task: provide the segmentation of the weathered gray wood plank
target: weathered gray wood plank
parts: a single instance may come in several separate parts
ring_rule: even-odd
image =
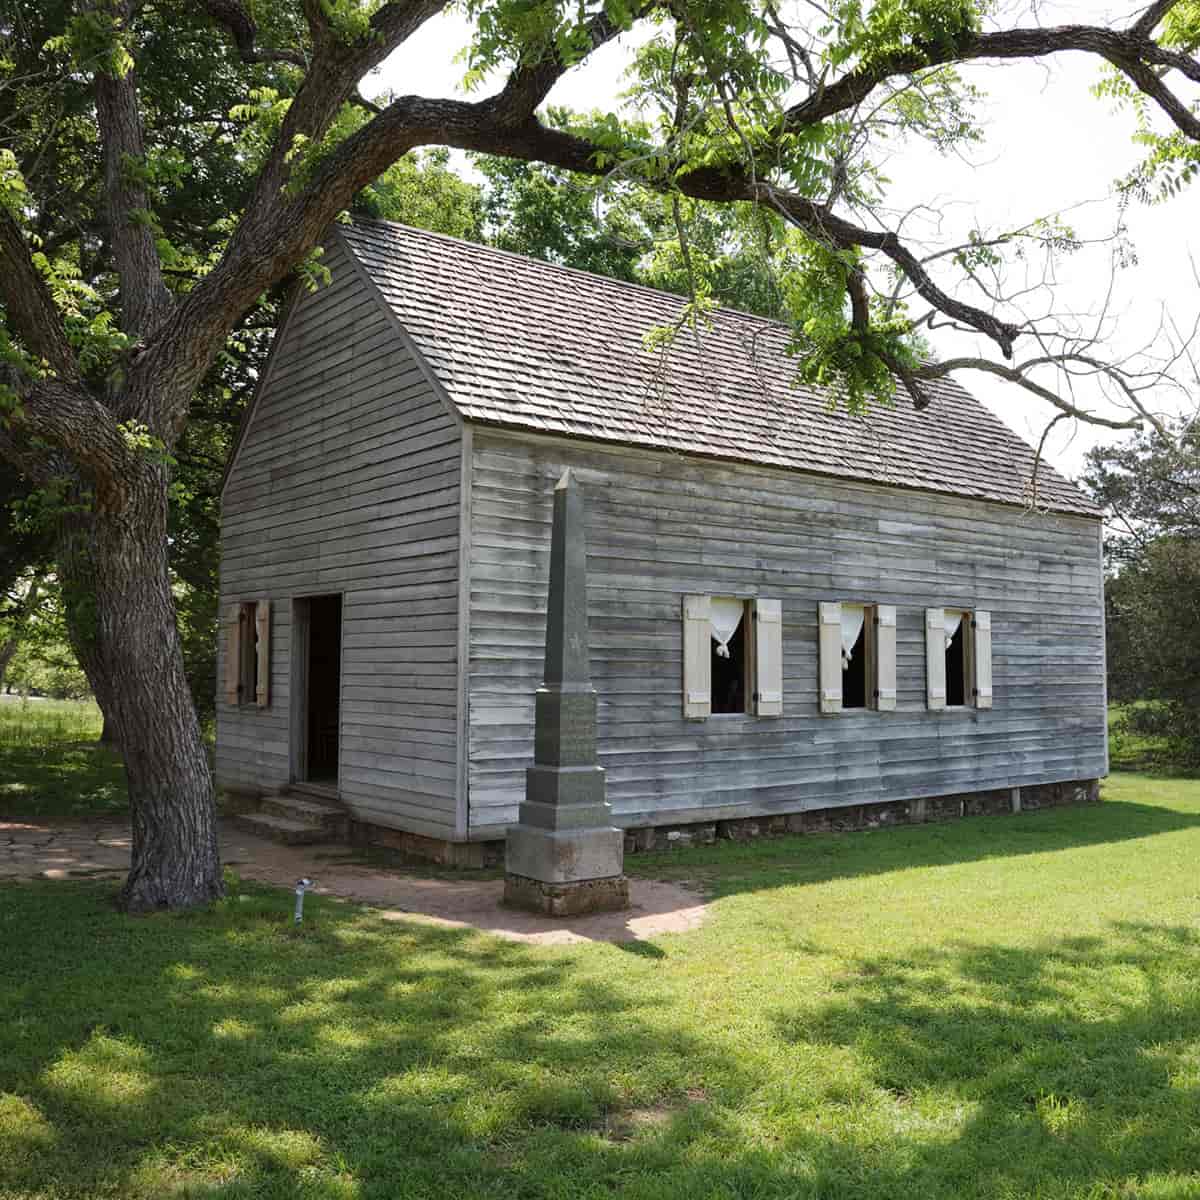
[[[707,819],[920,796],[1096,775],[1104,771],[1103,647],[1095,521],[864,484],[476,429],[472,477],[470,660],[470,814],[472,837],[514,819],[532,749],[533,691],[540,681],[551,488],[565,466],[572,465],[588,495],[589,596],[593,678],[599,694],[600,751],[616,816],[625,824]],[[690,593],[772,597],[783,601],[785,709],[782,718],[720,717],[693,723],[681,719],[679,596]],[[821,716],[817,702],[817,604],[833,598],[897,605],[898,711]],[[931,713],[925,709],[923,609],[939,605],[992,611],[995,708]]]
[[[218,703],[217,777],[221,785],[274,790],[290,783],[290,621],[295,597],[336,592],[343,596],[340,795],[359,819],[434,836],[453,836],[456,820],[459,515],[461,439],[457,424],[398,338],[389,317],[336,248],[326,259],[334,282],[295,307],[223,494],[221,602],[261,595],[273,599],[272,705],[267,709]]]

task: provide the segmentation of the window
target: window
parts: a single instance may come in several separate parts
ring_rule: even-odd
[[[744,714],[747,710],[747,696],[751,690],[749,673],[750,661],[747,651],[746,627],[749,623],[747,602],[729,597],[713,597],[711,601],[710,675],[711,681],[711,714]]]
[[[270,600],[260,600],[236,603],[230,606],[228,618],[226,662],[225,666],[226,688],[226,701],[231,704],[243,704],[256,703],[260,708],[269,705],[270,662],[269,644],[270,636]]]
[[[822,602],[819,607],[820,710],[828,714],[851,710],[893,710],[896,704],[895,645],[896,614],[894,606],[836,602]]]
[[[971,614],[956,610],[945,610],[945,674],[947,707],[961,707],[966,703],[970,662],[968,649]]]
[[[713,715],[753,714],[759,716],[779,716],[782,712],[782,626],[780,601],[762,598],[751,599],[729,596],[686,596],[683,602],[683,708],[686,719],[704,719]]]
[[[986,611],[936,608],[926,610],[927,706],[932,709],[975,707],[983,709],[992,707],[991,613]]]
[[[867,620],[868,609],[865,605],[843,604],[841,608],[842,649],[842,709],[863,709],[868,707],[869,657],[873,648],[872,623]]]

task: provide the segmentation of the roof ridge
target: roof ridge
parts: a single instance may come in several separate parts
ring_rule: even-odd
[[[372,225],[393,229],[449,243],[489,255],[500,256],[539,268],[583,278],[620,290],[636,290],[663,300],[686,303],[688,297],[638,281],[628,281],[581,268],[554,262],[481,242],[386,219],[354,216],[349,227]],[[786,330],[790,328],[787,322],[755,313],[730,305],[719,303],[719,314],[742,318],[748,321]]]
[[[381,218],[354,216],[349,227],[378,226],[444,242],[486,255],[512,259],[533,267],[587,279],[618,291],[637,291],[665,301],[686,302],[686,297],[645,283],[622,280],[596,272],[550,261],[465,238]],[[792,328],[788,322],[721,303],[716,312],[722,317],[736,317],[750,323],[790,333]],[[941,376],[927,381],[931,386],[951,386],[979,405],[973,394],[951,376]],[[876,403],[886,403],[877,397]],[[1008,430],[1017,438],[1015,431]]]

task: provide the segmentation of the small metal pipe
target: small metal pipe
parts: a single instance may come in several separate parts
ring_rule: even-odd
[[[313,886],[313,881],[308,878],[302,878],[297,881],[295,888],[296,904],[295,902],[294,923],[300,925],[303,919],[303,910],[305,891]]]

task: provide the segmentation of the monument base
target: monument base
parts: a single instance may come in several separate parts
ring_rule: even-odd
[[[630,907],[628,879],[623,875],[613,877],[565,882],[548,882],[510,873],[505,876],[503,904],[511,907],[555,917],[568,917],[604,912],[620,911]]]

